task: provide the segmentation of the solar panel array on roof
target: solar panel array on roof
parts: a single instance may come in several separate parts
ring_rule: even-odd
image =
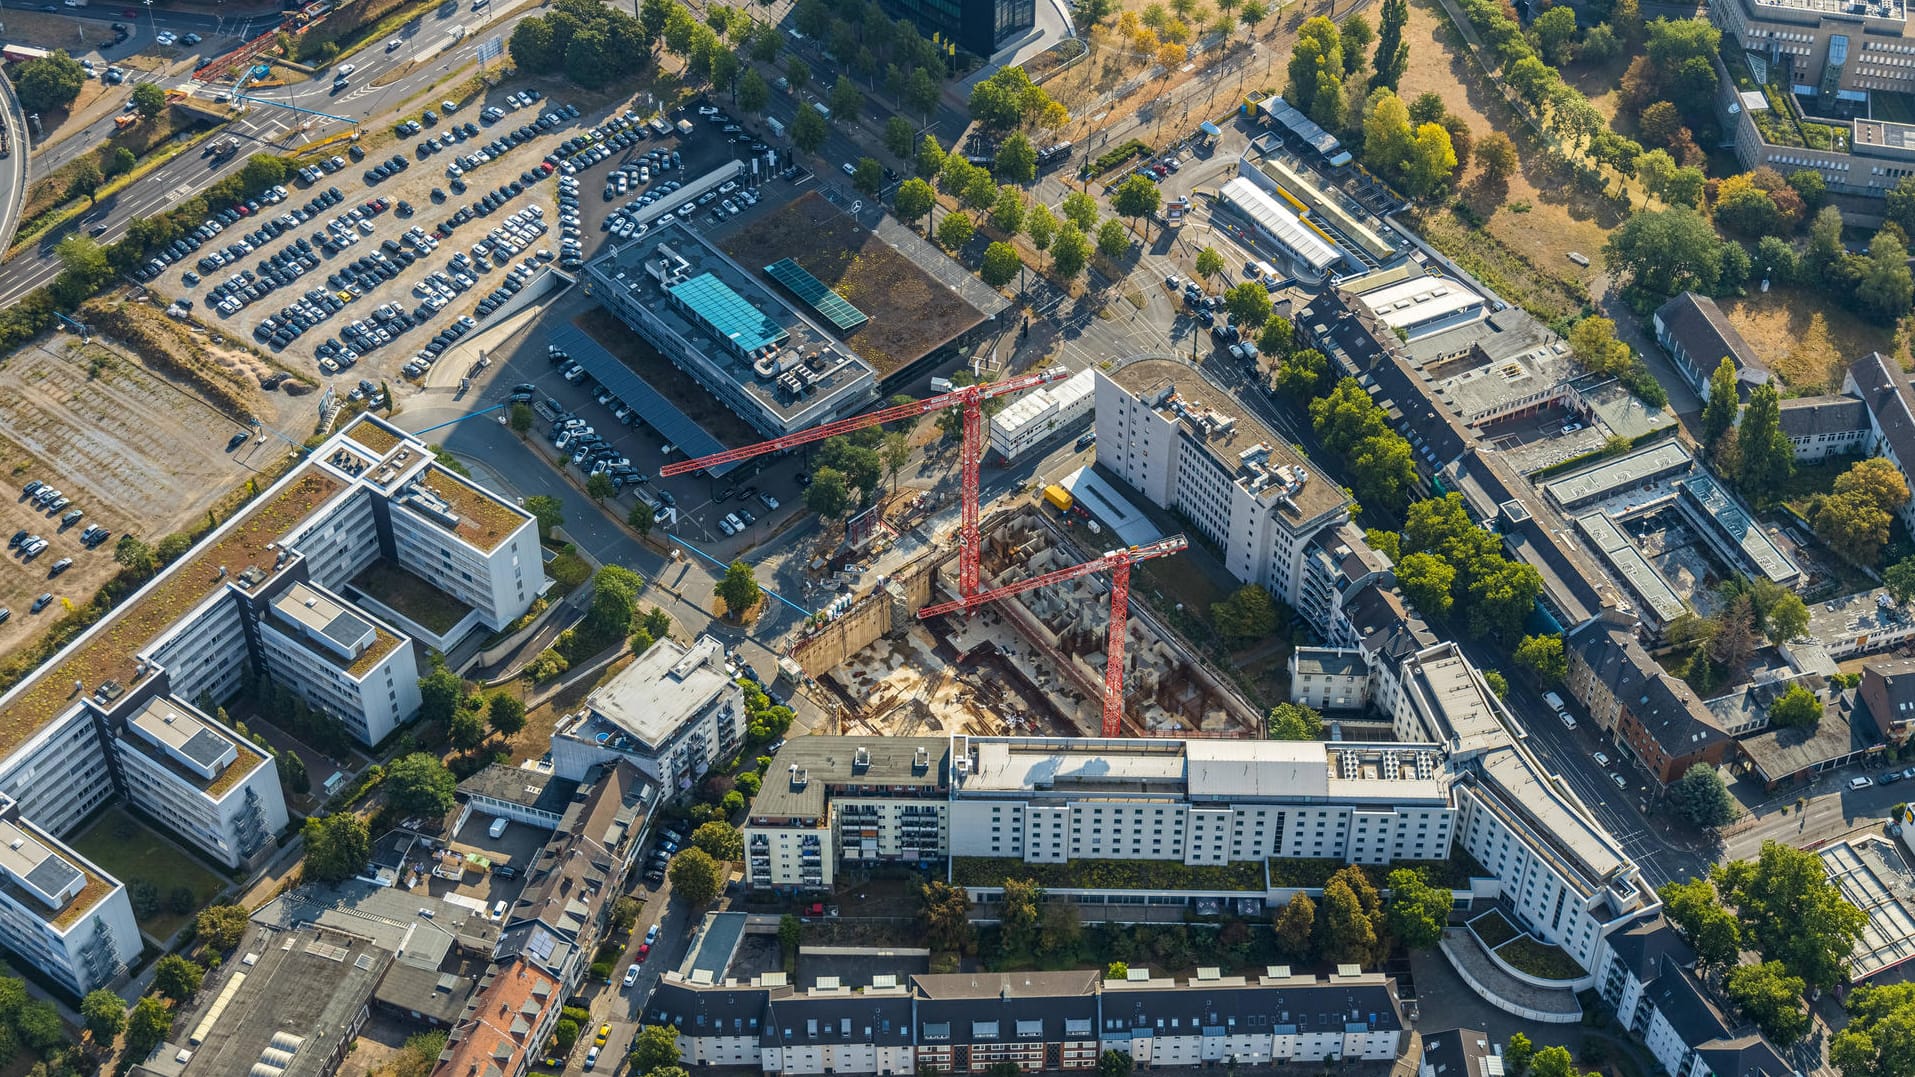
[[[828,320],[843,334],[869,321],[867,316],[825,285],[792,259],[787,258],[765,267],[765,272]]]
[[[772,319],[734,291],[714,274],[706,273],[668,288],[669,295],[744,354],[755,355],[768,346],[782,345],[788,338],[788,333]]]

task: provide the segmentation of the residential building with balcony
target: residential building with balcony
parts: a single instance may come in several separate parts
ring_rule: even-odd
[[[593,768],[608,762],[628,761],[665,788],[674,792],[686,790],[715,763],[732,757],[744,742],[745,714],[743,690],[726,668],[725,646],[716,636],[703,635],[689,647],[669,638],[658,640],[633,663],[588,694],[582,709],[559,720],[550,741],[555,775],[579,781]]]
[[[830,888],[840,864],[864,865],[935,862],[947,857],[950,844],[950,742],[946,738],[814,736],[791,737],[776,755],[742,829],[746,850],[746,882],[755,890],[812,891]]]
[[[209,858],[231,869],[256,867],[276,848],[275,837],[288,826],[289,817],[275,767],[266,764],[255,748],[211,718],[172,698],[154,697],[128,719],[113,741],[128,799],[184,837]]]
[[[1610,953],[1598,975],[1597,988],[1621,1024],[1641,1038],[1667,1077],[1787,1077],[1797,1071],[1752,1024],[1733,1024],[1696,968],[1696,954],[1665,919],[1657,915],[1612,936]]]
[[[143,944],[124,885],[24,818],[15,802],[0,796],[0,944],[77,997],[99,985],[116,980],[140,958]]]
[[[420,709],[419,672],[414,650],[399,632],[339,598],[303,583],[295,583],[270,601],[256,629],[267,674],[307,701],[309,705],[340,720],[359,742],[376,746]]]
[[[497,963],[487,972],[477,993],[468,1002],[464,1016],[452,1028],[432,1074],[436,1077],[524,1077],[539,1057],[558,1022],[566,995],[561,984],[532,962],[522,959]]]
[[[1569,666],[1568,688],[1587,708],[1598,729],[1613,735],[1617,746],[1637,760],[1660,785],[1676,781],[1691,765],[1717,765],[1734,752],[1734,740],[1719,726],[1717,717],[1686,683],[1664,671],[1637,639],[1633,619],[1612,609],[1575,627],[1563,637]]]

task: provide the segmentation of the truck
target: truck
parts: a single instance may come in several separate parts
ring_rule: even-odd
[[[116,130],[124,131],[138,124],[142,117],[137,113],[124,113],[115,117]]]
[[[813,101],[810,106],[824,119],[830,121],[832,114],[829,108],[823,103]]]
[[[1058,484],[1049,484],[1044,491],[1044,499],[1061,512],[1069,512],[1073,506],[1074,500],[1070,492]]]
[[[692,135],[695,129],[693,124],[689,120],[681,119],[675,125],[677,131],[681,136],[688,137]]]
[[[767,117],[766,122],[770,133],[775,137],[783,137],[786,129],[784,123],[775,117]]]
[[[210,155],[215,162],[223,161],[235,155],[240,148],[239,139],[230,136],[216,142],[212,147]]]

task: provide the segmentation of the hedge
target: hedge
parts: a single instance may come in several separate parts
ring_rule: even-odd
[[[1399,860],[1383,865],[1356,865],[1378,890],[1387,889],[1388,876],[1395,870],[1406,869],[1420,872],[1428,884],[1452,890],[1467,889],[1470,879],[1489,875],[1488,871],[1465,850],[1457,847],[1449,860]],[[1329,858],[1271,858],[1268,863],[1271,888],[1321,889],[1339,870],[1351,865]]]
[[[1091,166],[1092,174],[1101,174],[1138,155],[1148,155],[1152,152],[1151,147],[1138,139],[1131,139],[1112,148],[1095,158]]]

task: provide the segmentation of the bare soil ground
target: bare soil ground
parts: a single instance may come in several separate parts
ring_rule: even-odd
[[[874,367],[881,379],[973,326],[983,314],[814,191],[732,235],[723,248],[747,268],[758,269],[789,256],[871,319],[848,339],[852,349]]]
[[[0,573],[0,605],[14,610],[12,622],[0,627],[0,652],[10,651],[37,636],[36,620],[56,620],[68,599],[80,606],[116,571],[111,541],[91,552],[79,545],[79,534],[89,522],[153,540],[203,515],[214,502],[278,451],[252,442],[231,456],[224,452],[225,441],[239,428],[200,402],[193,394],[155,375],[123,355],[60,336],[19,351],[0,364],[0,466],[14,493],[0,502],[0,528],[9,536],[22,527],[47,539],[52,545],[33,563],[22,563],[14,550]],[[61,532],[57,513],[39,512],[17,490],[34,478],[54,484],[87,516],[76,526]],[[36,617],[27,611],[35,595],[50,591],[60,600]],[[76,564],[54,581],[47,577],[51,564],[70,556]]]
[[[1720,305],[1730,321],[1766,363],[1792,389],[1802,394],[1812,394],[1840,386],[1840,373],[1830,374],[1833,369],[1871,351],[1894,352],[1893,332],[1867,322],[1851,312],[1832,306],[1811,292],[1793,288],[1776,288],[1765,294],[1753,293],[1745,297],[1723,300]]]

